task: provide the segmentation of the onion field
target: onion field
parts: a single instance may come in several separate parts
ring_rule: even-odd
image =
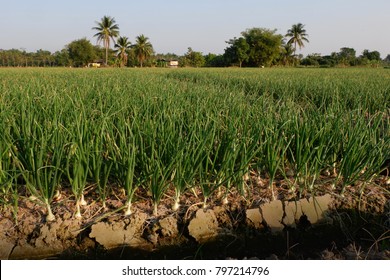
[[[74,203],[74,217],[82,218],[86,197],[103,206],[114,190],[123,190],[123,215],[131,215],[134,201],[147,200],[151,206],[151,214],[158,215],[160,202],[164,199],[170,201],[172,211],[178,211],[183,204],[183,195],[194,195],[199,204],[206,208],[212,203],[231,203],[232,194],[250,199],[254,188],[264,188],[269,190],[270,200],[279,198],[280,181],[287,182],[287,188],[298,197],[306,193],[322,193],[324,182],[330,185],[333,193],[342,196],[348,186],[363,188],[380,176],[386,177],[389,169],[390,153],[390,71],[386,69],[137,69],[18,69],[0,69],[0,207],[16,207],[20,198],[29,198],[41,206],[48,222],[56,219],[56,212],[52,206],[58,196],[66,194]],[[259,178],[266,186],[257,186],[251,178]]]

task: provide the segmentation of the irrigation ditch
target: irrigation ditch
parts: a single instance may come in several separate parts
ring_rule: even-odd
[[[248,206],[243,200],[227,205],[212,204],[206,210],[195,204],[189,204],[180,211],[174,212],[164,208],[164,204],[159,208],[160,215],[156,217],[144,202],[135,203],[135,212],[130,216],[124,217],[120,201],[110,200],[109,206],[119,206],[118,210],[100,212],[97,204],[84,208],[83,220],[73,218],[70,209],[71,200],[63,199],[58,201],[55,208],[57,220],[46,223],[44,213],[35,203],[26,198],[20,201],[17,224],[11,209],[1,212],[0,227],[0,259],[247,259],[251,258],[260,259],[390,259],[390,201],[388,196],[372,187],[366,188],[364,198],[358,202],[354,198],[355,194],[351,186],[344,197],[328,194],[306,197],[301,199],[268,201],[254,200]]]

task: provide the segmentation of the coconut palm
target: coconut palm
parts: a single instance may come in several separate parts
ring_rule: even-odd
[[[152,44],[148,41],[149,39],[147,36],[146,38],[143,34],[136,37],[136,44],[134,45],[134,49],[136,56],[137,57],[141,67],[143,67],[143,64],[144,60],[151,56],[153,53],[153,49]]]
[[[296,51],[297,45],[298,45],[300,49],[303,47],[304,47],[304,42],[309,42],[308,38],[307,40],[308,35],[306,32],[306,30],[304,28],[305,25],[301,24],[303,23],[300,23],[292,25],[292,28],[287,31],[286,37],[290,37],[289,42],[288,40],[287,44],[292,45],[294,44],[294,56]]]
[[[115,46],[117,54],[120,60],[121,66],[122,67],[127,64],[128,54],[129,51],[131,47],[131,43],[128,39],[128,37],[119,37]]]
[[[93,37],[97,37],[98,43],[103,42],[103,44],[106,50],[105,64],[107,65],[108,57],[108,50],[110,46],[110,43],[111,39],[114,43],[115,42],[115,38],[119,35],[119,26],[114,22],[116,22],[114,18],[108,16],[104,16],[101,20],[100,22],[96,22],[97,26],[93,27],[93,30],[97,30],[98,32]]]

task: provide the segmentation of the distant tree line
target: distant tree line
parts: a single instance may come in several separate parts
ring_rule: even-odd
[[[146,66],[167,67],[167,61],[177,60],[181,67],[261,67],[284,66],[329,67],[367,66],[375,67],[390,66],[390,53],[383,61],[378,51],[364,50],[362,54],[358,56],[353,48],[345,47],[338,52],[334,52],[329,55],[311,54],[305,57],[296,54],[297,48],[301,49],[309,42],[307,33],[302,23],[294,24],[284,36],[271,29],[263,28],[253,28],[242,31],[241,36],[225,41],[228,45],[223,54],[204,54],[189,47],[187,52],[180,56],[172,53],[162,54],[156,54],[148,37],[142,34],[137,37],[133,45],[127,36],[120,36],[119,27],[114,18],[105,15],[92,29],[96,31],[95,37],[102,46],[94,45],[85,38],[72,41],[63,49],[54,53],[41,49],[35,52],[27,52],[22,49],[0,50],[0,67],[84,67],[94,62],[107,66],[126,67],[142,67]]]
[[[332,52],[331,55],[322,56],[319,54],[311,54],[300,60],[300,64],[305,66],[326,67],[332,67],[339,66],[337,67],[358,66],[365,66],[376,67],[390,65],[390,54],[382,61],[379,51],[374,51],[364,50],[360,56],[357,56],[356,50],[352,48],[345,47],[341,48],[339,52]]]

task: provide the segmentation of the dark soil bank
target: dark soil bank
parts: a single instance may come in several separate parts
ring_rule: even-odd
[[[139,206],[130,217],[124,217],[120,211],[91,216],[87,221],[74,220],[70,211],[65,211],[53,222],[45,222],[39,207],[26,199],[19,215],[18,224],[15,224],[11,211],[3,211],[0,223],[0,259],[40,259],[44,258],[65,259],[243,259],[247,258],[274,259],[390,259],[389,201],[384,196],[370,197],[370,211],[360,211],[347,198],[337,199],[329,195],[306,198],[295,201],[285,201],[277,200],[252,207],[227,205],[223,206],[213,206],[207,209],[199,209],[197,205],[188,207],[176,212],[168,212],[155,218]],[[360,200],[361,209],[369,200]]]

